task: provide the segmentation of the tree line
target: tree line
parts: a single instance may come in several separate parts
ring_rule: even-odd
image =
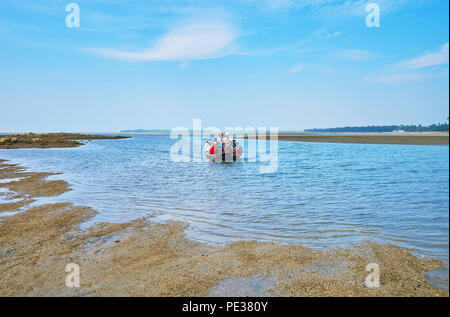
[[[304,132],[392,132],[396,131],[415,132],[449,132],[449,123],[439,123],[427,126],[417,125],[383,125],[369,126],[341,127],[334,128],[316,129],[305,129]]]

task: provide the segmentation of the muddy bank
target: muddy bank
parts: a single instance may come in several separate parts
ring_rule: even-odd
[[[30,148],[56,148],[75,147],[84,144],[78,140],[88,140],[111,139],[119,139],[130,138],[123,136],[96,135],[63,133],[57,133],[39,134],[29,133],[26,134],[0,135],[0,149]]]
[[[185,225],[181,223],[157,224],[143,218],[122,224],[102,223],[82,231],[78,226],[95,215],[96,211],[89,208],[65,203],[36,206],[16,214],[0,218],[0,296],[188,296],[229,295],[318,296],[448,296],[448,291],[437,288],[428,283],[425,276],[426,272],[445,267],[441,261],[433,259],[419,259],[406,250],[394,246],[371,243],[365,243],[352,250],[337,249],[322,251],[311,249],[295,244],[287,245],[250,241],[235,242],[225,247],[212,247],[189,240],[184,235]],[[19,166],[0,160],[0,179],[14,179],[0,184],[4,188],[15,192],[2,200],[14,199],[23,206],[40,196],[57,195],[69,189],[65,182],[45,180],[49,173],[33,173],[25,171]],[[80,265],[80,288],[68,288],[65,283],[67,274],[64,269],[69,262]],[[377,263],[380,268],[380,288],[367,288],[364,282],[368,273],[365,266],[370,263]],[[7,209],[16,210],[11,204]]]
[[[449,135],[369,135],[283,135],[278,135],[278,140],[283,141],[315,142],[328,143],[342,143],[365,144],[387,144],[410,145],[449,145]],[[256,136],[247,136],[246,139],[256,138]]]

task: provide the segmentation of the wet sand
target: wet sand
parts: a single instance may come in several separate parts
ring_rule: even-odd
[[[350,135],[346,134],[332,135],[308,135],[304,134],[292,135],[288,135],[278,134],[278,140],[283,141],[313,142],[330,143],[341,143],[364,144],[386,144],[409,145],[449,145],[449,135],[443,135],[428,134],[422,135],[400,134],[364,134]],[[244,138],[254,139],[257,136],[249,136]],[[259,136],[258,139],[262,139]]]
[[[44,134],[25,133],[21,134],[14,134],[0,135],[0,149],[30,148],[55,148],[74,147],[82,145],[84,144],[78,140],[118,139],[129,138],[124,136],[97,135],[64,133],[50,133]]]
[[[0,188],[6,188],[15,192],[2,199],[7,202],[0,205],[0,296],[223,296],[235,295],[282,296],[449,296],[448,291],[436,287],[428,283],[425,274],[430,271],[443,268],[444,264],[439,260],[418,258],[409,251],[398,247],[367,242],[352,250],[336,249],[323,251],[307,248],[297,244],[284,245],[273,243],[249,241],[239,241],[223,247],[213,247],[187,239],[184,233],[186,225],[182,223],[158,224],[144,218],[121,224],[101,223],[84,230],[79,230],[79,225],[95,215],[96,211],[91,208],[64,203],[42,205],[31,207],[26,206],[38,197],[59,195],[70,188],[64,181],[45,179],[52,174],[28,172],[19,166],[0,160],[0,180],[19,179],[0,183]],[[65,269],[68,263],[78,263],[81,273],[80,288],[70,288],[65,285],[66,274]],[[380,288],[367,288],[364,282],[368,273],[365,266],[370,263],[377,263],[380,268]],[[19,206],[25,209],[12,215],[2,216],[3,211],[18,211]],[[8,199],[15,199],[14,203],[7,204]]]
[[[373,133],[352,133],[348,132],[336,133],[325,133],[321,132],[317,133],[307,132],[278,132],[278,140],[283,141],[313,142],[332,143],[374,144],[386,144],[409,145],[449,145],[449,132],[395,132]],[[168,135],[171,133],[165,132],[128,132],[125,134],[134,135]],[[254,139],[258,137],[253,133],[242,132],[235,132],[234,134],[237,138],[242,137],[245,139]],[[188,132],[184,134],[195,135],[200,135],[200,132]],[[117,133],[103,133],[103,135],[115,134]]]

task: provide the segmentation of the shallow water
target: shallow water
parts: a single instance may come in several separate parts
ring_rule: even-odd
[[[248,239],[301,243],[314,248],[346,247],[358,242],[369,240],[412,248],[420,255],[438,257],[448,263],[449,223],[449,146],[382,145],[279,142],[279,164],[277,172],[272,174],[259,174],[261,163],[249,162],[246,157],[242,162],[228,163],[195,162],[177,163],[170,161],[169,151],[174,142],[168,135],[133,135],[132,139],[116,140],[96,140],[78,148],[58,149],[28,149],[0,150],[0,158],[7,159],[36,171],[64,172],[51,178],[68,180],[73,190],[55,198],[44,198],[40,202],[68,201],[96,209],[100,213],[87,225],[100,221],[120,222],[154,214],[157,221],[180,220],[190,225],[187,231],[189,237],[206,243],[221,244],[235,240]]]

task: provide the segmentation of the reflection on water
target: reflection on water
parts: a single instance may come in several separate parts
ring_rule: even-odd
[[[414,248],[418,254],[435,256],[448,261],[449,223],[449,148],[445,146],[415,146],[279,142],[279,170],[272,174],[259,174],[259,164],[247,161],[225,164],[205,162],[174,163],[169,160],[169,150],[174,141],[166,135],[135,135],[129,140],[97,140],[79,148],[67,149],[32,149],[0,150],[0,156],[35,170],[61,172],[65,174],[52,177],[68,180],[73,190],[49,201],[67,201],[92,207],[100,212],[93,221],[125,221],[155,213],[157,221],[180,220],[189,223],[188,236],[204,242],[217,244],[242,239],[255,239],[286,242],[297,242],[315,248],[344,247],[352,243],[368,240]]]

